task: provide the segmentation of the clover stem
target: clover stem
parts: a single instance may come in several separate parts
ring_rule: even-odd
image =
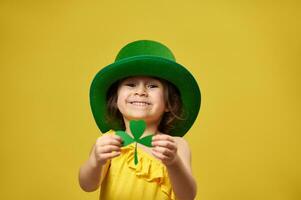
[[[137,141],[135,144],[134,160],[135,165],[137,165],[138,161],[137,150]]]

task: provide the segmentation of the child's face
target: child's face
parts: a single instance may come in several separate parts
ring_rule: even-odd
[[[134,77],[130,77],[122,81],[118,87],[117,96],[117,106],[119,110],[125,119],[126,120],[139,119],[143,119],[147,122],[152,122],[159,123],[160,119],[163,114],[167,109],[165,105],[164,94],[164,87],[162,83],[158,80],[150,77],[140,76],[136,76]]]

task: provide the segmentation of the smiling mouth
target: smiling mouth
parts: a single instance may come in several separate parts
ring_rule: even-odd
[[[145,106],[152,105],[150,103],[142,101],[133,101],[129,102],[130,104],[138,106]]]

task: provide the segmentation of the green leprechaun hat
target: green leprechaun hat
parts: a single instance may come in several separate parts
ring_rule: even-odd
[[[175,136],[184,136],[194,123],[199,111],[201,103],[201,95],[200,90],[196,81],[190,72],[183,66],[176,62],[173,54],[169,48],[159,42],[148,40],[139,40],[130,43],[123,47],[119,52],[115,60],[115,62],[105,67],[98,72],[94,78],[90,88],[90,103],[93,115],[98,127],[103,133],[116,128],[106,120],[107,112],[107,94],[108,90],[112,84],[121,79],[132,76],[148,76],[155,77],[166,80],[176,86],[180,94],[182,102],[182,108],[184,112],[184,120],[179,120],[170,131],[170,135]]]

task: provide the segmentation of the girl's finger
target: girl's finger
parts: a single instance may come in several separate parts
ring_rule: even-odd
[[[154,151],[163,155],[167,157],[173,157],[174,154],[175,153],[170,150],[166,148],[162,147],[156,147],[152,149],[154,150]]]
[[[154,136],[153,137],[153,141],[162,140],[167,140],[171,142],[175,142],[173,137],[166,134],[158,134]]]
[[[166,148],[174,150],[175,148],[176,150],[176,144],[172,142],[164,140],[155,140],[157,141],[153,141],[152,144],[154,147],[158,146],[162,147],[166,147]]]
[[[119,146],[111,145],[107,145],[105,146],[100,147],[102,148],[97,148],[96,153],[109,153],[113,151],[120,151],[120,147]]]
[[[110,152],[112,153],[108,153],[102,154],[102,158],[105,160],[111,159],[120,155],[122,153],[118,152]]]
[[[152,152],[153,155],[157,158],[162,161],[164,161],[168,160],[168,157],[164,155],[159,152],[157,152],[157,151],[153,149]]]
[[[98,137],[97,140],[98,141],[112,140],[113,139],[117,140],[121,142],[122,140],[122,138],[120,136],[116,135],[105,134],[103,135]]]
[[[113,135],[113,138],[121,142],[122,142],[122,138],[121,137],[117,135]]]
[[[98,145],[99,144],[101,146],[112,145],[121,146],[122,143],[121,140],[114,138],[107,138],[109,139],[99,141]]]

